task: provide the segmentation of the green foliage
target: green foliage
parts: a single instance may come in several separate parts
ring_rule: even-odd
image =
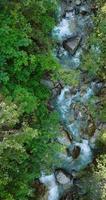
[[[0,167],[1,171],[0,176],[0,195],[1,199],[5,199],[6,200],[10,199],[15,200],[24,199],[26,200],[31,194],[31,184],[34,179],[35,178],[39,176],[40,171],[43,167],[45,164],[49,168],[53,159],[53,152],[52,143],[48,143],[51,137],[51,136],[50,132],[49,134],[42,132],[42,133],[34,129],[28,127],[24,127],[23,131],[18,134],[10,136],[4,139],[4,140],[0,145]]]
[[[89,195],[89,199],[104,200],[106,199],[106,155],[102,155],[98,160],[97,158],[97,166],[98,167],[94,168],[93,175],[91,179],[89,187],[90,187]]]
[[[24,113],[30,113],[34,112],[37,107],[37,102],[36,98],[32,93],[28,92],[25,88],[17,87],[16,87],[14,91],[14,99],[16,103],[19,107],[20,112],[22,113],[26,112]]]
[[[75,70],[61,69],[59,69],[59,76],[64,83],[64,84],[76,87],[79,85],[80,79],[80,72],[78,69],[77,71]]]
[[[105,71],[106,65],[106,44],[105,46],[106,40],[106,4],[104,0],[100,1],[101,0],[96,0],[95,2],[98,8],[98,14],[94,19],[95,24],[95,28],[93,32],[89,38],[87,42],[88,48],[89,46],[89,51],[87,51],[83,57],[82,62],[82,64],[81,68],[87,72],[90,78],[91,79],[95,79],[99,80],[104,83],[106,79],[106,75]],[[95,106],[94,102],[93,104],[94,99],[91,103],[90,101],[88,106],[89,108],[89,109],[92,114],[92,116],[102,122],[105,122],[106,117],[105,116],[106,109],[104,95],[104,89],[102,93],[102,90],[99,96],[99,104]]]
[[[100,115],[100,111],[101,111],[101,106],[100,106],[101,105],[100,102],[98,104],[96,104],[96,102],[100,101],[99,98],[97,96],[91,97],[88,101],[87,103],[87,106],[89,111],[92,117],[96,121],[97,119],[100,119],[100,116],[97,116]],[[100,104],[99,106],[98,104]]]
[[[105,200],[106,198],[106,155],[104,155],[100,156],[97,160],[96,159],[97,165],[96,167],[93,166],[92,172],[86,172],[86,176],[83,178],[82,179],[80,183],[82,188],[83,188],[83,191],[87,194],[85,195],[84,195],[79,199],[84,200]]]
[[[105,103],[103,99],[102,102],[103,106],[99,113],[99,118],[102,122],[106,122],[106,101]]]
[[[46,87],[42,85],[41,80],[46,72],[53,73],[58,67],[58,65],[51,53],[51,48],[54,43],[50,37],[50,33],[55,23],[55,19],[54,18],[57,1],[49,0],[51,1],[45,0],[10,0],[0,0],[0,7],[1,11],[0,16],[0,81],[1,91],[3,98],[0,97],[0,131],[1,135],[0,152],[0,199],[5,200],[27,200],[32,195],[31,184],[34,179],[40,175],[41,168],[50,169],[52,161],[54,160],[54,154],[58,147],[50,142],[55,137],[58,127],[58,118],[56,113],[49,113],[47,107],[47,103],[50,93]],[[51,121],[55,122],[50,126]]]
[[[103,129],[98,136],[96,142],[97,147],[101,150],[99,151],[102,151],[102,153],[106,153],[106,130]]]
[[[0,2],[0,6],[2,7],[2,11],[0,15],[0,55],[1,53],[0,60],[0,83],[2,87],[2,91],[14,97],[14,93],[16,96],[16,102],[20,103],[22,108],[23,112],[29,113],[35,110],[38,104],[43,103],[39,100],[43,100],[43,94],[38,92],[42,87],[40,81],[44,73],[49,70],[53,72],[57,67],[58,65],[53,57],[51,53],[51,49],[52,41],[50,36],[50,32],[55,24],[54,17],[54,11],[56,4],[56,2],[44,0],[36,1],[35,0],[31,1],[11,1],[11,3],[7,0]],[[20,92],[20,97],[17,97]],[[24,94],[26,97],[26,102],[25,99]],[[23,103],[25,100],[25,104]]]
[[[13,128],[16,124],[17,123],[19,122],[19,114],[20,114],[17,106],[15,106],[17,105],[11,102],[8,102],[8,103],[2,100],[0,103],[0,129],[4,128],[4,127],[8,129],[9,129]]]
[[[82,68],[88,71],[89,75],[93,77],[96,76],[97,76],[103,80],[105,80],[106,77],[104,72],[105,68],[106,58],[106,49],[105,45],[106,41],[106,3],[101,2],[101,5],[99,5],[100,1],[97,2],[99,2],[98,5],[100,10],[99,9],[98,15],[99,16],[95,17],[95,27],[96,27],[94,31],[91,35],[88,41],[88,44],[90,48],[88,52],[84,55],[83,61],[83,65]]]

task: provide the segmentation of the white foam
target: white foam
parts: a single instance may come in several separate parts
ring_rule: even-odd
[[[54,174],[49,175],[47,176],[43,174],[40,179],[41,183],[42,183],[47,186],[48,190],[48,200],[59,200],[59,191],[58,186],[56,182]]]
[[[59,25],[54,28],[53,32],[53,36],[60,40],[62,40],[66,37],[70,35],[70,32],[69,23],[67,19],[62,19],[62,20]]]
[[[92,89],[90,88],[88,88],[87,91],[83,96],[81,100],[83,103],[89,100],[89,98],[93,96],[94,93]]]

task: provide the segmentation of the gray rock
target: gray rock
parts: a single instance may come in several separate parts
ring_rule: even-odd
[[[55,172],[55,176],[58,183],[63,185],[70,184],[71,184],[72,180],[73,177],[64,170],[60,168],[58,169],[56,169]]]
[[[74,11],[75,8],[74,5],[71,5],[66,7],[66,12],[70,12]]]
[[[80,8],[80,14],[85,15],[90,13],[90,10],[88,6],[86,5],[82,6]]]
[[[81,5],[82,1],[81,3],[81,0],[76,0],[75,3],[77,6]]]
[[[73,55],[74,55],[80,44],[81,38],[80,36],[76,36],[71,38],[70,38],[67,40],[63,42],[63,47],[69,52]]]
[[[50,80],[43,79],[41,80],[41,84],[43,84],[45,86],[50,89],[54,88],[54,83]]]
[[[61,93],[61,89],[63,88],[62,84],[63,83],[59,81],[54,83],[54,88],[52,88],[52,94],[53,98],[54,98]]]

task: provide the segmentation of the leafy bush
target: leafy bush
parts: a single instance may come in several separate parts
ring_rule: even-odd
[[[3,101],[3,99],[0,103],[0,129],[2,129],[4,127],[9,129],[13,128],[16,124],[17,123],[19,122],[19,114],[18,107],[16,106],[17,105],[11,102],[7,102],[9,103]]]
[[[48,143],[49,139],[50,139],[52,134],[48,133],[40,132],[34,129],[28,127],[24,127],[23,131],[22,131],[18,134],[13,135],[6,138],[4,140],[0,145],[0,170],[1,168],[0,177],[0,195],[1,199],[10,200],[8,199],[15,200],[24,199],[26,200],[32,193],[31,188],[31,184],[34,179],[39,176],[40,172],[40,170],[46,165],[49,169],[53,159],[53,152],[52,143]]]
[[[95,168],[93,164],[92,169],[92,171],[87,172],[87,170],[85,175],[82,179],[81,177],[80,184],[82,189],[82,193],[83,191],[85,195],[80,195],[80,200],[105,200],[106,198],[106,155],[102,155],[96,160],[96,164]]]
[[[15,134],[6,134],[0,144],[0,198],[3,200],[26,200],[32,195],[31,184],[34,179],[40,175],[41,168],[45,167],[50,169],[54,153],[58,147],[50,143],[52,136],[56,137],[53,131],[54,124],[51,128],[50,124],[47,131],[47,124],[53,120],[57,122],[56,115],[51,116],[46,107],[50,92],[41,83],[42,78],[46,72],[53,73],[58,67],[58,65],[51,53],[51,48],[54,43],[50,37],[50,33],[55,23],[54,17],[57,1],[39,0],[22,0],[19,1],[15,0],[0,0],[0,7],[1,9],[0,18],[0,79],[1,93],[3,94],[3,98],[0,102],[0,132],[6,131],[2,128],[6,127],[7,132],[16,129]]]
[[[83,63],[82,68],[87,70],[90,76],[95,77],[95,76],[101,78],[99,79],[105,80],[106,78],[104,71],[105,71],[106,56],[106,48],[104,44],[106,43],[106,3],[103,2],[105,1],[101,1],[101,2],[97,0],[98,4],[100,10],[98,11],[98,15],[99,16],[95,17],[95,31],[93,32],[88,40],[88,46],[90,47],[88,53],[87,51],[83,58]]]
[[[77,71],[75,70],[61,69],[59,69],[59,76],[64,83],[64,84],[76,87],[79,85],[80,79],[80,72],[78,69]]]
[[[30,113],[34,112],[37,107],[37,102],[36,98],[32,93],[28,92],[25,88],[17,87],[16,87],[14,91],[14,100],[19,107],[21,113]]]
[[[52,40],[50,36],[50,32],[53,27],[55,22],[54,17],[54,13],[56,6],[56,1],[40,0],[40,1],[36,0],[28,1],[10,1],[6,0],[0,2],[0,5],[2,9],[0,16],[0,45],[1,49],[0,64],[0,85],[1,83],[3,93],[4,93],[13,97],[16,95],[16,101],[23,111],[29,113],[33,111],[37,108],[38,104],[42,104],[42,99],[45,98],[44,94],[39,93],[39,90],[43,88],[40,81],[45,71],[50,71],[52,72],[59,66],[52,55],[51,50]]]

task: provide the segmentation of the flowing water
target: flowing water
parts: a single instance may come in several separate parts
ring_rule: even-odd
[[[80,89],[73,94],[71,86],[65,86],[61,91],[60,95],[56,97],[55,103],[55,107],[58,112],[60,116],[60,119],[65,128],[72,139],[72,143],[68,144],[59,134],[58,141],[63,144],[71,150],[74,147],[79,147],[80,151],[78,157],[74,158],[70,155],[60,153],[58,156],[61,161],[61,167],[69,173],[73,173],[73,171],[77,172],[85,168],[88,164],[92,162],[93,158],[93,152],[91,148],[91,143],[90,145],[91,138],[85,137],[88,124],[87,115],[84,110],[86,104],[91,97],[95,95],[95,91],[96,85],[95,83],[90,83],[87,87],[83,93],[82,93]],[[93,24],[89,5],[84,3],[84,5],[77,6],[77,15],[75,9],[73,9],[72,5],[68,5],[69,10],[65,12],[65,15],[61,19],[56,27],[55,26],[53,32],[53,36],[59,44],[54,54],[58,57],[59,61],[62,65],[62,67],[78,68],[80,64],[80,57],[82,53],[86,38],[92,28]],[[48,200],[59,200],[60,196],[60,190],[54,174],[47,176],[44,174],[41,175],[40,181],[45,184],[48,188],[49,193]],[[77,34],[81,36],[82,40],[75,53],[72,55],[64,49],[63,44],[62,46],[63,41],[71,37],[75,37]],[[85,6],[86,13],[80,15],[80,10]],[[76,106],[79,109],[75,109]]]

